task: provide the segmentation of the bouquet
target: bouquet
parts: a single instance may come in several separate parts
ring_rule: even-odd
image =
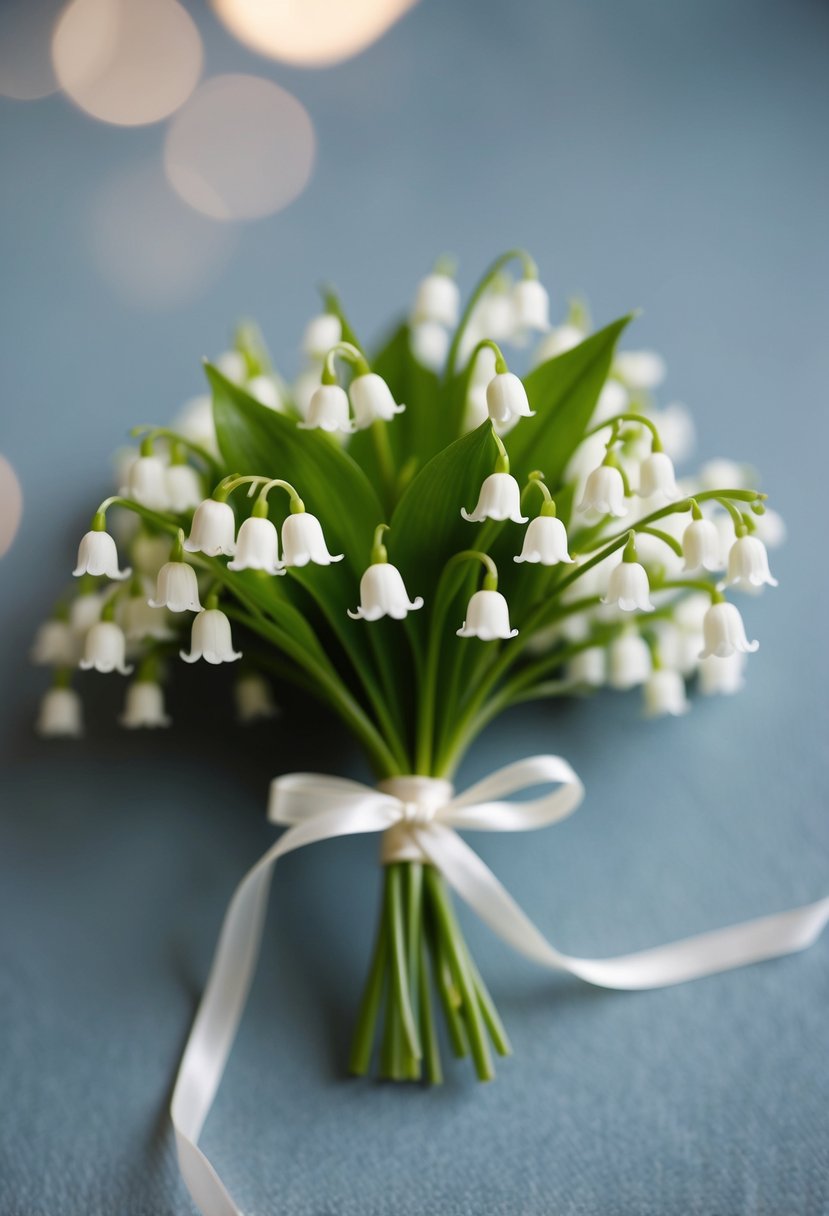
[[[685,714],[689,689],[730,694],[741,686],[746,655],[755,650],[732,595],[774,585],[765,545],[780,540],[782,528],[745,466],[719,461],[678,483],[673,464],[687,455],[691,424],[681,406],[658,408],[654,394],[665,368],[653,352],[615,350],[630,316],[593,331],[583,304],[573,304],[565,324],[550,328],[548,297],[530,257],[518,250],[495,260],[461,309],[458,288],[445,261],[420,283],[410,315],[375,351],[363,345],[332,291],[305,333],[306,370],[291,387],[277,374],[255,326],[240,326],[232,350],[205,368],[211,396],[192,403],[174,426],[139,426],[140,449],[127,459],[118,493],[101,502],[79,547],[75,584],[37,634],[34,658],[56,669],[38,719],[43,734],[79,735],[82,706],[73,685],[77,668],[130,676],[121,723],[128,729],[168,726],[163,690],[175,661],[239,664],[236,701],[246,719],[272,713],[274,687],[297,685],[341,718],[363,750],[379,782],[404,808],[383,836],[384,881],[379,924],[354,1034],[350,1071],[398,1080],[442,1080],[441,1041],[486,1081],[510,1046],[502,1021],[461,932],[444,874],[418,842],[417,827],[451,797],[451,779],[468,748],[492,719],[519,702],[642,687],[646,715]],[[530,367],[522,377],[509,367],[503,348]],[[135,522],[116,534],[109,521],[118,514]],[[520,353],[534,335],[541,340],[530,359]],[[132,566],[121,564],[116,535]]]

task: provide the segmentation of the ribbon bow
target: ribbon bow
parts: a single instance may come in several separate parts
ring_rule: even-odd
[[[272,874],[279,857],[307,845],[340,836],[383,832],[382,861],[425,860],[437,867],[459,896],[509,945],[539,965],[574,975],[591,984],[613,989],[647,989],[667,986],[805,949],[817,939],[829,919],[829,897],[802,907],[636,953],[603,960],[575,958],[559,952],[534,925],[480,857],[457,835],[457,829],[509,832],[535,829],[556,823],[575,811],[583,796],[583,786],[570,765],[559,757],[535,756],[507,766],[455,797],[449,782],[419,776],[392,778],[374,789],[352,780],[312,774],[294,774],[275,779],[271,785],[268,819],[289,828],[240,881],[226,913],[208,980],[183,1056],[170,1105],[181,1174],[202,1216],[241,1216],[238,1209],[197,1142],[220,1083],[255,972]],[[538,798],[517,802],[500,801],[503,796],[542,786],[556,787]]]

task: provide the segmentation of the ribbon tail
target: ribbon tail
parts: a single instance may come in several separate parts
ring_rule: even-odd
[[[638,990],[665,987],[803,950],[815,942],[829,921],[829,897],[796,909],[731,926],[636,953],[596,960],[568,956],[557,950],[528,917],[480,857],[451,828],[433,823],[427,830],[417,830],[418,841],[425,855],[443,874],[455,891],[499,937],[525,956],[548,969],[565,971],[595,986],[618,990]]]

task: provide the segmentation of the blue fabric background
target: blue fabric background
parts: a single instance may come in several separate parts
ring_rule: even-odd
[[[198,357],[220,350],[238,313],[256,314],[286,368],[321,277],[339,282],[361,331],[374,332],[443,248],[460,254],[464,286],[495,251],[520,241],[536,253],[560,307],[568,291],[587,291],[598,321],[643,304],[632,342],[659,347],[670,361],[669,390],[695,409],[703,456],[740,455],[756,464],[791,530],[787,548],[773,555],[781,589],[743,607],[751,633],[761,639],[742,698],[698,702],[687,720],[643,723],[635,695],[516,712],[493,728],[467,760],[462,783],[520,755],[551,749],[567,756],[585,779],[589,797],[575,818],[539,837],[472,840],[556,945],[588,956],[627,951],[814,899],[828,893],[825,502],[827,440],[829,8],[815,0],[664,3],[641,0],[534,0],[518,5],[426,1],[362,57],[323,73],[288,70],[250,57],[200,11],[210,71],[257,70],[287,84],[307,105],[319,132],[319,165],[307,194],[283,214],[247,229],[224,276],[187,308],[147,313],[118,302],[95,274],[82,238],[94,189],[107,172],[159,152],[159,129],[126,131],[95,124],[61,101],[0,105],[2,269],[0,448],[19,470],[27,502],[20,537],[1,565],[3,812],[0,822],[0,1213],[4,1216],[171,1216],[191,1211],[175,1170],[165,1103],[227,900],[239,876],[273,838],[262,818],[269,776],[297,766],[366,775],[347,739],[287,710],[278,724],[245,732],[232,724],[223,674],[183,670],[172,703],[178,727],[162,737],[124,737],[110,725],[122,688],[96,679],[88,740],[76,747],[36,741],[29,731],[43,680],[24,657],[34,628],[63,577],[91,505],[107,488],[107,456],[133,421],[163,419],[199,387]],[[517,1049],[488,1088],[454,1066],[440,1091],[350,1082],[341,1071],[377,908],[376,842],[350,840],[290,858],[279,872],[259,977],[204,1143],[247,1212],[310,1216],[553,1216],[829,1213],[828,941],[804,955],[652,994],[610,994],[534,970],[467,918],[468,930]]]

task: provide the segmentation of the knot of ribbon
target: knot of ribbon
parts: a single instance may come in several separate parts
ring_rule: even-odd
[[[627,955],[597,960],[568,956],[555,948],[521,909],[485,863],[458,835],[459,830],[510,832],[537,829],[561,821],[576,809],[583,797],[583,785],[569,764],[557,756],[536,756],[510,764],[456,796],[450,782],[422,776],[394,777],[374,789],[353,780],[303,773],[279,777],[271,783],[268,818],[288,829],[242,879],[227,908],[206,988],[183,1055],[172,1097],[171,1113],[181,1174],[202,1216],[240,1216],[239,1210],[197,1142],[221,1080],[255,972],[272,874],[279,857],[304,846],[341,836],[381,833],[381,862],[416,860],[435,865],[456,892],[493,931],[517,951],[547,969],[567,972],[593,985],[624,991],[668,986],[805,949],[815,941],[829,920],[829,897],[798,908]],[[553,788],[535,798],[505,802],[504,797],[543,786]]]

